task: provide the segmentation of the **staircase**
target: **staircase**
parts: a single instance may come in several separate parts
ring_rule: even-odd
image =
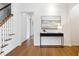
[[[13,26],[14,22],[12,18],[13,15],[11,13],[11,15],[7,17],[6,16],[4,20],[0,22],[0,57],[2,55],[6,55],[8,53],[13,49],[12,45],[14,45],[12,43],[15,38],[15,33],[13,27],[14,29],[14,24]]]

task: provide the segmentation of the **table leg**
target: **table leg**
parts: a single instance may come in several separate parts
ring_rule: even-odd
[[[40,49],[41,47],[41,35],[40,37]]]
[[[61,37],[61,45],[64,46],[64,37]]]

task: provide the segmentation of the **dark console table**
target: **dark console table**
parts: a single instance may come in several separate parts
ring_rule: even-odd
[[[61,46],[65,45],[64,44],[64,37],[63,33],[40,33],[40,48],[42,46],[41,43],[42,40],[41,37],[61,37]]]

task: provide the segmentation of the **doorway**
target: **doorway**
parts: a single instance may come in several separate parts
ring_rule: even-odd
[[[26,28],[27,29],[23,31],[25,31],[26,39],[28,42],[29,44],[31,40],[32,44],[33,42],[34,34],[33,30],[34,32],[33,27],[34,29],[33,21],[32,16],[33,18],[33,12],[22,12],[22,19],[23,21],[21,22],[25,25],[22,27],[26,27],[24,29]],[[22,28],[22,30],[23,30],[23,29]],[[24,41],[24,40],[23,39],[23,41]]]

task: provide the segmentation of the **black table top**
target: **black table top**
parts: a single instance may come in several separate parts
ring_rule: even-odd
[[[63,36],[63,33],[40,33],[40,36]]]

